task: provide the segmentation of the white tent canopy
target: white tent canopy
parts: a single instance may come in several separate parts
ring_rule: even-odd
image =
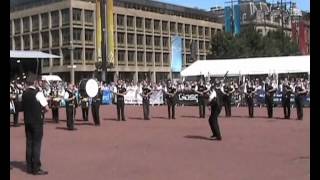
[[[10,58],[33,58],[35,59],[40,58],[38,59],[43,58],[60,58],[60,56],[55,55],[46,53],[39,51],[24,51],[10,50]]]
[[[43,75],[42,78],[42,80],[49,81],[62,81],[62,80],[59,76],[55,75]]]
[[[270,57],[254,58],[232,59],[207,60],[199,60],[195,62],[181,72],[181,76],[196,76],[201,75],[208,76],[224,76],[228,70],[228,75],[246,75],[261,74],[284,73],[291,73],[310,72],[310,56],[287,56],[285,57]]]

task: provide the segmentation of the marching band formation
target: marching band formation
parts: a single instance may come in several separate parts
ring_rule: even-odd
[[[297,78],[295,82],[290,81],[286,78],[278,85],[275,79],[267,76],[262,86],[254,80],[250,80],[246,79],[240,86],[232,80],[216,78],[214,81],[207,81],[201,78],[198,82],[173,83],[170,79],[165,84],[161,84],[161,89],[163,92],[165,101],[168,107],[168,119],[175,119],[175,108],[177,104],[177,93],[186,92],[192,92],[198,94],[199,118],[205,118],[206,105],[211,107],[211,114],[210,118],[212,122],[216,122],[222,108],[224,106],[226,118],[232,116],[231,100],[233,96],[237,100],[244,98],[248,107],[248,113],[250,118],[254,118],[254,101],[257,90],[263,88],[265,91],[265,102],[267,109],[268,118],[272,118],[274,104],[273,100],[275,92],[279,89],[282,93],[282,103],[284,111],[284,119],[290,119],[291,108],[290,98],[293,93],[297,110],[298,119],[302,121],[303,115],[303,99],[308,91],[301,79]],[[102,90],[107,86],[95,79],[96,85],[92,88],[97,89],[94,96],[88,96],[91,87],[86,87],[87,80],[82,80],[79,85],[68,84],[61,82],[53,82],[49,83],[44,81],[39,81],[38,91],[42,92],[46,98],[52,111],[52,120],[59,124],[59,110],[63,99],[65,103],[67,122],[67,128],[70,130],[75,130],[74,121],[77,107],[80,106],[82,111],[82,117],[84,121],[88,121],[89,109],[91,108],[93,119],[96,126],[100,126],[100,118],[99,111],[102,100]],[[13,115],[14,126],[18,126],[19,112],[24,111],[21,107],[22,99],[22,94],[26,87],[23,79],[16,79],[10,83],[10,110]],[[125,104],[124,97],[127,92],[127,86],[123,80],[119,80],[114,84],[109,87],[113,94],[117,109],[117,121],[126,121],[125,110]],[[150,96],[155,88],[150,82],[144,81],[141,83],[139,95],[142,97],[143,116],[145,120],[150,120],[150,113],[149,109],[150,103]]]

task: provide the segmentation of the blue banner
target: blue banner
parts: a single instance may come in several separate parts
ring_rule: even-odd
[[[112,92],[109,90],[104,90],[103,93],[102,99],[102,103],[103,105],[107,105],[112,104]]]
[[[182,68],[182,38],[179,36],[173,36],[172,39],[172,52],[171,67],[171,71],[174,72],[181,72]]]
[[[229,7],[225,7],[224,9],[225,25],[225,32],[232,32],[232,24],[231,26],[232,20],[232,9]]]
[[[233,18],[234,16],[234,34],[239,34],[240,32],[240,20],[241,16],[240,5],[234,5]]]

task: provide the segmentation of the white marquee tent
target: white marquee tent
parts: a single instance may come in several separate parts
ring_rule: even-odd
[[[277,73],[275,74],[284,73],[298,73],[303,72],[310,73],[310,56],[287,56],[285,57],[269,57],[255,58],[233,59],[206,60],[199,60],[195,62],[181,72],[181,76],[197,76],[201,75],[208,76],[224,76],[228,70],[228,75],[245,75],[264,74],[268,74]]]
[[[60,58],[60,56],[55,55],[46,53],[39,51],[22,51],[14,50],[10,50],[10,58],[21,58],[25,59],[25,58],[29,59],[31,58],[35,59],[46,58]]]

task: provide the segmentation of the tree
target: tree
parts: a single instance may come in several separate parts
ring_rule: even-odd
[[[259,57],[274,56],[283,56],[296,55],[301,54],[299,51],[298,45],[296,42],[292,41],[290,37],[279,30],[275,31],[271,31],[265,36],[264,36],[255,30],[254,26],[250,25],[242,29],[242,32],[238,35],[234,36],[230,33],[220,32],[214,35],[211,41],[211,52],[208,56],[208,59],[215,59],[238,58]]]

